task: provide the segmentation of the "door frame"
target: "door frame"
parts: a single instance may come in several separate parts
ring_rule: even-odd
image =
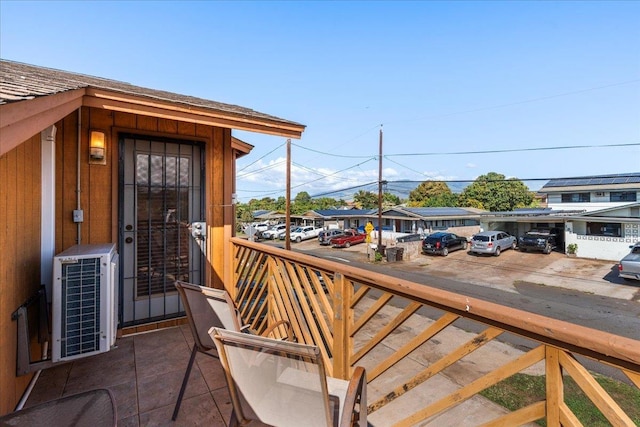
[[[122,253],[125,243],[124,217],[125,199],[124,182],[125,166],[125,142],[126,138],[141,139],[147,139],[154,142],[182,145],[190,145],[200,150],[199,172],[200,176],[199,192],[200,204],[199,220],[206,221],[206,188],[207,184],[206,173],[206,141],[191,137],[169,136],[165,134],[159,135],[152,132],[137,132],[129,130],[121,130],[116,132],[118,144],[118,158],[117,207],[117,227],[116,231],[118,246]],[[127,327],[157,321],[157,318],[131,321],[124,325],[124,289],[125,283],[124,278],[125,268],[119,268],[118,287],[118,320],[120,327]],[[200,251],[200,283],[204,283],[206,276],[206,251]],[[164,315],[162,321],[184,315],[184,310],[180,309],[177,313],[168,316]]]

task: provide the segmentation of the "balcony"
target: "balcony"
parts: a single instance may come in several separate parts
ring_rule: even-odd
[[[570,376],[614,426],[633,426],[634,422],[619,405],[595,380],[591,372],[595,366],[605,366],[636,389],[640,387],[640,342],[391,277],[268,246],[233,238],[232,282],[227,288],[240,308],[243,319],[259,332],[281,318],[292,322],[296,340],[320,347],[329,375],[346,379],[356,365],[367,369],[369,420],[375,426],[398,425],[462,426],[527,425],[543,418],[549,426],[582,426],[563,398],[565,379]],[[192,341],[188,327],[184,325],[119,338],[115,350],[43,371],[26,405],[97,387],[109,387],[114,393],[118,403],[119,425],[171,425],[171,414],[188,360]],[[193,371],[176,425],[227,425],[232,409],[219,362],[198,354],[197,368]],[[545,376],[546,398],[518,411],[510,412],[481,397],[481,391],[517,373]],[[531,342],[530,350],[520,351],[509,343],[515,335]]]

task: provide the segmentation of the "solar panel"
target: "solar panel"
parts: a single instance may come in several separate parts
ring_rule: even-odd
[[[633,172],[635,173],[616,174],[585,177],[551,179],[541,188],[576,186],[599,185],[608,185],[632,183],[640,183],[640,172]]]
[[[435,216],[439,215],[448,216],[464,215],[468,215],[472,213],[464,209],[459,208],[443,207],[427,207],[423,208],[405,208],[404,210],[414,213],[418,215],[427,217],[430,216]]]

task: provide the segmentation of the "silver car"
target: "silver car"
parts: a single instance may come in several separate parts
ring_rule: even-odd
[[[501,251],[508,249],[515,249],[517,245],[517,241],[516,237],[512,236],[505,232],[501,231],[485,231],[472,236],[471,243],[470,253],[483,254],[491,254],[496,256],[500,255]]]
[[[335,237],[338,237],[344,235],[344,231],[339,229],[330,229],[328,230],[324,230],[320,232],[318,236],[318,240],[320,245],[330,245],[330,240]]]

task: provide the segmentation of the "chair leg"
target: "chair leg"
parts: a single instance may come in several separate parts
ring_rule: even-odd
[[[173,421],[175,421],[179,412],[184,393],[187,385],[196,355],[198,351],[194,344],[191,355],[185,375],[183,379],[182,385],[179,394],[178,399],[175,406],[172,418]]]
[[[237,417],[235,411],[236,410],[233,410],[231,415],[229,427],[237,427],[240,425],[237,419]]]

